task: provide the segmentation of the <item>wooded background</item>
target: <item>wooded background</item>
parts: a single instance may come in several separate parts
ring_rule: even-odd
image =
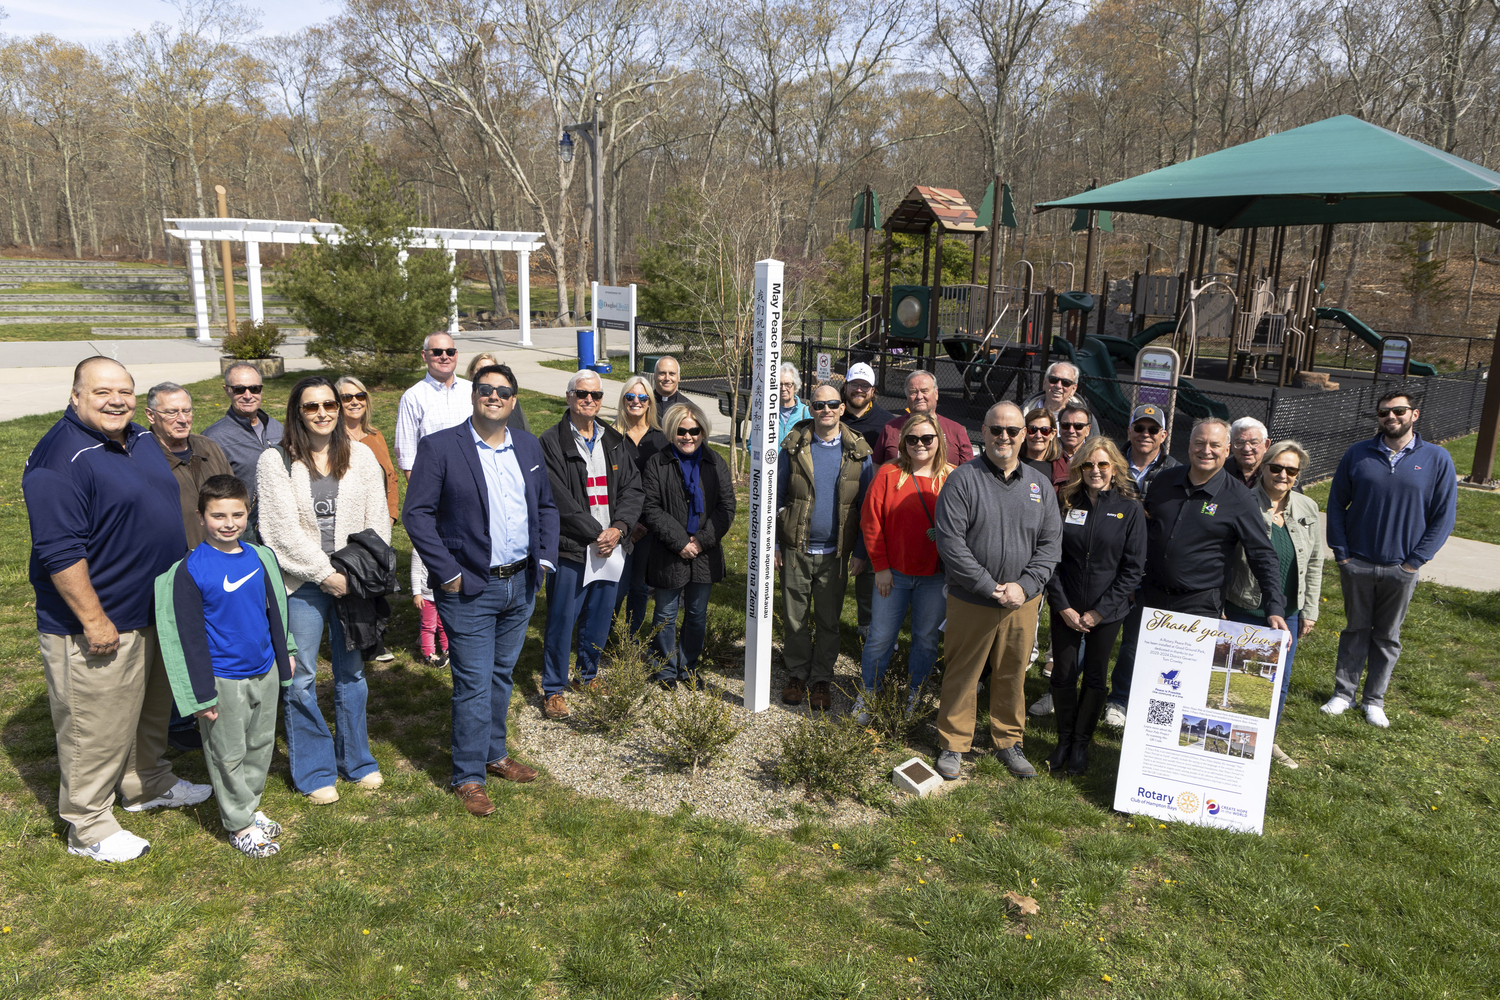
[[[607,280],[648,280],[658,318],[720,317],[744,310],[751,262],[766,255],[785,259],[795,307],[838,317],[858,311],[858,251],[846,232],[852,194],[872,184],[886,213],[913,184],[959,188],[976,208],[994,173],[1013,184],[1020,228],[1006,237],[1006,260],[1083,262],[1082,233],[1070,233],[1071,213],[1030,214],[1030,205],[1345,112],[1493,167],[1500,116],[1496,92],[1500,0],[1103,0],[1087,4],[1044,0],[346,0],[336,20],[282,37],[236,3],[189,0],[170,22],[93,49],[49,36],[6,39],[0,52],[2,242],[32,252],[181,261],[182,247],[163,235],[162,216],[215,214],[213,185],[226,185],[231,216],[297,219],[321,216],[366,144],[416,192],[429,225],[543,231],[542,285],[556,280],[560,314],[578,306],[592,259],[592,214],[599,202],[583,140],[571,164],[556,155],[562,125],[589,120],[595,92],[602,94]],[[1389,329],[1487,333],[1494,320],[1500,260],[1498,234],[1477,225],[1340,226],[1328,295]],[[1181,267],[1188,235],[1176,222],[1120,215],[1103,244],[1103,266],[1117,275],[1145,267],[1148,243],[1157,269]],[[502,263],[475,255],[470,273],[489,272],[496,310],[505,311]],[[1232,270],[1240,234],[1224,233],[1212,269]],[[1317,233],[1292,231],[1290,256],[1310,253]],[[1340,169],[1340,150],[1325,150],[1330,174]],[[968,257],[950,263],[967,281]]]

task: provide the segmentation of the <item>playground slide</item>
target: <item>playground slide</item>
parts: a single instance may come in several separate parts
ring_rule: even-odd
[[[1378,356],[1382,349],[1383,339],[1379,334],[1347,310],[1329,307],[1318,307],[1316,313],[1318,318],[1337,322],[1353,333],[1375,350]],[[1428,363],[1411,361],[1409,365],[1410,374],[1428,376],[1437,374],[1435,367]]]
[[[1137,343],[1116,338],[1085,337],[1083,349],[1075,351],[1063,338],[1053,337],[1053,354],[1065,354],[1085,374],[1097,379],[1116,379],[1114,360],[1117,356],[1132,366],[1140,346],[1173,331],[1175,320],[1153,325],[1134,339]],[[1116,381],[1085,383],[1084,389],[1091,403],[1104,416],[1123,426],[1128,423],[1131,411],[1129,400]],[[1224,403],[1204,394],[1188,379],[1179,377],[1176,408],[1195,420],[1210,416],[1229,419],[1229,411]],[[1128,345],[1128,352],[1120,345]]]

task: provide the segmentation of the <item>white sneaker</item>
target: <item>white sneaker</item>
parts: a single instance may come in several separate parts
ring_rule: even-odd
[[[1272,744],[1272,757],[1274,761],[1290,769],[1296,769],[1300,766],[1296,761],[1283,751],[1278,744]]]
[[[231,835],[230,839],[234,847],[249,857],[260,859],[270,857],[278,853],[280,846],[267,838],[263,831],[257,824],[249,828],[245,833],[238,835]]]
[[[865,706],[864,693],[859,693],[853,706],[851,712],[859,725],[866,725],[869,721],[870,715]]]
[[[148,841],[127,831],[121,830],[86,848],[67,847],[69,853],[102,862],[113,863],[134,860],[143,856],[151,849]]]
[[[1339,696],[1335,696],[1321,706],[1320,711],[1326,714],[1337,716],[1343,714],[1351,705],[1351,701]]]
[[[1390,723],[1382,707],[1374,705],[1366,705],[1364,707],[1367,720],[1370,724],[1380,728],[1389,728]]]
[[[1102,720],[1104,725],[1117,728],[1123,728],[1127,718],[1125,710],[1119,706],[1113,703],[1107,703],[1104,715]]]
[[[253,825],[260,830],[265,837],[272,840],[280,836],[283,831],[280,824],[270,819],[261,811],[256,811],[253,815]]]
[[[1039,717],[1054,713],[1053,697],[1049,689],[1047,693],[1030,706],[1027,710],[1028,715]]]
[[[159,797],[145,802],[124,806],[125,811],[135,813],[157,808],[177,808],[201,803],[212,796],[213,790],[211,784],[194,784],[184,779],[179,779],[174,785]]]

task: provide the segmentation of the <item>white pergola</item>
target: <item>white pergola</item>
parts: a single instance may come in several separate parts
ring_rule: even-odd
[[[336,242],[344,227],[330,223],[224,218],[166,218],[166,234],[187,241],[189,273],[199,342],[211,340],[202,252],[204,242],[229,241],[245,243],[251,320],[259,323],[264,317],[259,250],[260,243],[315,244],[317,235]],[[416,228],[412,247],[445,250],[453,269],[457,250],[516,252],[520,346],[531,346],[529,260],[530,253],[542,248],[542,233],[432,228]],[[456,286],[451,299],[449,333],[456,337],[459,333]]]

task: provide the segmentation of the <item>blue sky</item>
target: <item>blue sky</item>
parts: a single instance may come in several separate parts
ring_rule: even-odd
[[[0,24],[0,31],[13,35],[31,35],[46,32],[69,41],[93,45],[125,37],[135,30],[147,28],[154,21],[176,21],[177,10],[161,0],[0,0],[0,5],[8,16]],[[327,0],[250,0],[247,6],[260,9],[262,22],[261,33],[271,35],[286,33],[330,19],[338,12],[338,4]]]

